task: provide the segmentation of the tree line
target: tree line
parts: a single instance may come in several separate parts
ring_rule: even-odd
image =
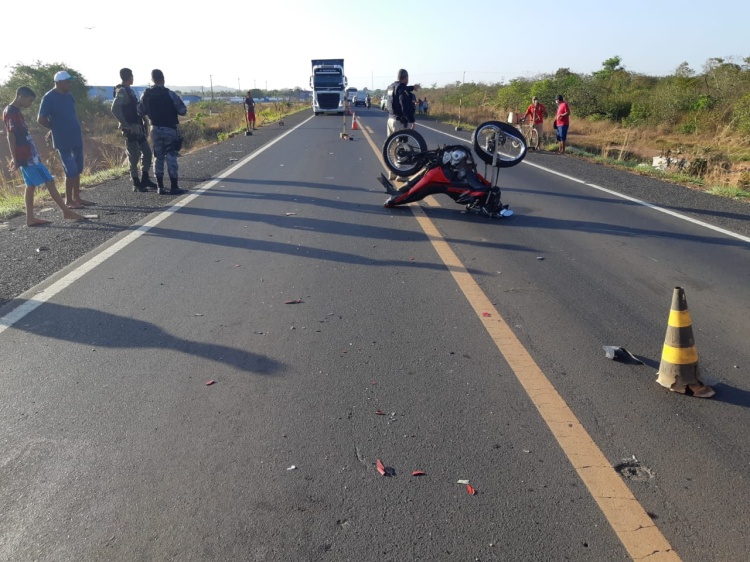
[[[625,68],[619,55],[603,61],[601,69],[590,74],[576,73],[562,67],[553,74],[544,74],[531,78],[516,78],[505,84],[463,83],[459,82],[442,88],[433,87],[428,90],[434,99],[458,106],[459,102],[465,107],[487,107],[497,112],[525,110],[534,95],[549,107],[554,107],[553,99],[561,93],[571,104],[576,118],[608,121],[626,126],[663,125],[677,132],[685,134],[719,133],[730,131],[742,136],[750,136],[750,57],[743,59],[741,63],[721,58],[708,58],[700,73],[695,71],[686,63],[680,64],[670,76],[656,77],[630,71]]]

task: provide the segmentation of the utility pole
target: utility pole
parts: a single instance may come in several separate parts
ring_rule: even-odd
[[[241,92],[240,79],[238,76],[238,93],[241,97]]]
[[[212,103],[214,100],[214,95],[212,81],[212,75],[210,75],[210,83],[211,93],[211,97]]]

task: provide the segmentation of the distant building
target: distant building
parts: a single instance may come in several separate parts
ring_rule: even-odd
[[[180,97],[186,105],[190,105],[192,103],[196,103],[202,101],[202,97],[197,95],[181,95]]]
[[[114,86],[89,86],[88,97],[91,99],[97,99],[103,102],[112,102],[114,98]],[[147,87],[141,86],[133,86],[132,89],[136,94],[140,99],[140,97]]]

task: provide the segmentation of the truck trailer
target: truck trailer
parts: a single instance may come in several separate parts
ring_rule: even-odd
[[[312,74],[310,78],[310,85],[312,92],[312,110],[316,116],[322,113],[334,113],[342,116],[346,108],[346,94],[347,80],[344,74],[344,59],[312,59]]]

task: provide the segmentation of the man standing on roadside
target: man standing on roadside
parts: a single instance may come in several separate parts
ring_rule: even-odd
[[[570,110],[568,104],[564,100],[563,96],[558,94],[556,97],[557,111],[555,122],[556,131],[556,135],[559,145],[558,154],[565,154],[565,147],[569,123]]]
[[[50,195],[63,212],[64,219],[79,221],[86,219],[68,208],[58,192],[53,178],[40,159],[36,147],[27,127],[22,110],[30,107],[36,95],[30,87],[19,87],[16,93],[16,98],[3,110],[3,119],[6,129],[12,164],[12,168],[20,169],[26,186],[25,195],[26,225],[30,227],[51,223],[51,221],[34,217],[34,192],[36,187],[44,184]]]
[[[126,140],[126,149],[129,160],[133,191],[147,192],[149,187],[154,188],[158,186],[150,180],[149,173],[152,161],[152,152],[147,139],[143,119],[137,112],[138,98],[131,88],[134,81],[132,70],[128,68],[122,68],[120,72],[121,84],[115,86],[115,96],[110,110],[119,123],[119,127]],[[141,174],[139,179],[138,168],[139,161],[141,161]]]
[[[543,120],[547,113],[546,107],[540,103],[536,95],[532,99],[532,104],[527,109],[522,119],[532,116],[532,124],[538,135],[539,142],[541,142],[543,130]]]
[[[37,122],[44,127],[50,129],[54,148],[58,151],[66,177],[66,203],[69,208],[74,209],[95,204],[80,198],[80,176],[83,171],[84,162],[82,133],[80,123],[77,117],[75,101],[71,93],[72,85],[72,78],[68,72],[63,70],[56,73],[54,77],[55,87],[44,95],[41,102]]]
[[[414,91],[418,91],[420,88],[419,84],[411,86],[408,85],[409,78],[408,73],[405,69],[400,69],[397,74],[397,81],[393,83],[388,87],[386,95],[386,106],[389,114],[387,122],[387,136],[390,136],[394,131],[408,128],[415,129],[415,107],[412,99]],[[396,175],[389,171],[389,180],[396,180]]]
[[[389,114],[387,124],[387,136],[398,130],[407,128],[414,129],[415,125],[415,109],[412,99],[412,93],[420,89],[419,85],[408,86],[408,82],[409,78],[408,73],[405,69],[399,69],[397,76],[397,81],[392,84],[388,87],[388,92],[387,107]]]
[[[147,116],[151,123],[151,135],[155,160],[155,174],[157,182],[157,193],[166,195],[167,191],[164,186],[164,164],[166,160],[170,184],[169,193],[173,195],[181,194],[187,192],[178,186],[178,170],[177,153],[181,147],[182,139],[178,132],[179,117],[187,114],[187,108],[179,96],[164,86],[165,82],[163,72],[157,68],[151,71],[153,86],[145,90],[138,105],[138,115]]]
[[[249,90],[245,99],[244,104],[246,112],[248,129],[256,130],[255,124],[256,120],[255,111],[255,103],[252,95],[252,91]]]

